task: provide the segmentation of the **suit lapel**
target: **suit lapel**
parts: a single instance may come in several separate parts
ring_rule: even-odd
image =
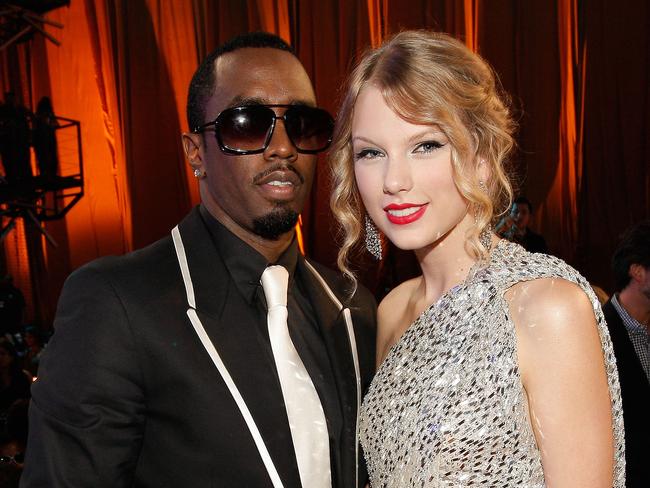
[[[301,257],[298,262],[298,268],[322,332],[326,348],[329,356],[343,415],[343,430],[338,454],[338,481],[337,486],[355,486],[356,456],[357,389],[354,359],[351,352],[351,346],[347,328],[344,309],[337,298],[330,296],[327,289],[331,290],[322,277]]]
[[[219,354],[245,402],[256,424],[278,472],[285,486],[300,486],[300,481],[287,418],[280,387],[274,372],[274,364],[268,341],[262,334],[256,323],[259,319],[237,290],[197,210],[194,210],[179,226],[194,291],[197,314],[210,340]],[[231,405],[236,408],[229,400],[219,399],[214,405]],[[249,435],[247,431],[236,435]]]

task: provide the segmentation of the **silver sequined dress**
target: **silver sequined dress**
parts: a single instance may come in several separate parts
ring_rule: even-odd
[[[612,406],[615,457],[614,488],[624,488],[624,444],[622,411],[619,382],[612,346],[598,301],[586,280],[575,270],[559,259],[543,254],[530,254],[518,245],[502,240],[494,249],[488,266],[471,273],[466,281],[450,290],[420,315],[391,349],[377,372],[362,405],[359,432],[373,488],[459,487],[540,488],[545,486],[540,454],[529,419],[527,403],[517,364],[515,331],[504,296],[505,291],[518,282],[547,277],[563,278],[579,285],[587,294],[593,305],[604,353]]]

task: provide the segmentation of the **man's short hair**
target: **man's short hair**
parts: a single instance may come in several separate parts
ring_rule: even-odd
[[[221,45],[207,56],[203,61],[194,74],[189,87],[187,103],[187,117],[190,130],[206,123],[205,118],[205,108],[209,98],[213,95],[215,86],[215,61],[223,54],[235,51],[244,48],[271,48],[286,51],[295,56],[295,52],[286,42],[276,35],[265,32],[249,32],[232,38]],[[253,65],[250,69],[256,69]]]
[[[519,206],[523,204],[528,206],[529,212],[529,213],[533,214],[533,207],[531,203],[527,198],[523,196],[520,196],[515,199],[513,203],[518,205]]]
[[[612,258],[612,267],[614,274],[616,290],[619,291],[627,287],[630,281],[629,270],[630,266],[637,263],[645,268],[650,268],[650,220],[646,220],[635,225],[626,230]]]

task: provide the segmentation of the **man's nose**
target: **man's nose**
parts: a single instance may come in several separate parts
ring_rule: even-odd
[[[264,157],[270,160],[277,159],[288,160],[292,160],[296,158],[298,153],[296,146],[293,143],[288,135],[284,119],[276,116],[275,122],[271,138],[267,147],[264,152]]]

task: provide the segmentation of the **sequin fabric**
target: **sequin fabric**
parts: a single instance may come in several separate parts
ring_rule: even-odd
[[[593,305],[604,353],[611,399],[615,453],[614,488],[624,488],[625,473],[623,422],[619,380],[611,342],[599,303],[587,281],[575,270],[558,258],[542,254],[530,254],[518,245],[502,240],[493,251],[488,265],[473,270],[465,282],[451,289],[420,315],[392,348],[377,372],[362,405],[359,432],[373,488],[460,487],[540,488],[545,486],[540,454],[534,436],[517,364],[515,331],[504,296],[505,291],[516,283],[541,278],[562,278],[578,284],[586,293]]]

